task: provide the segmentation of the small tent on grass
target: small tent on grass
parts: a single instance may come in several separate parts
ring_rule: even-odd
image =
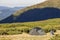
[[[32,35],[45,35],[45,32],[42,28],[37,27],[33,28],[32,30],[30,30],[29,34]]]

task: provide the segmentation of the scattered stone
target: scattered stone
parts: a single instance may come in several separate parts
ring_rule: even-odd
[[[54,35],[55,30],[53,28],[51,31],[50,29],[50,34],[53,35]]]

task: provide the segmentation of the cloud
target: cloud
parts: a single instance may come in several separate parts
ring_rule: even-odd
[[[7,6],[11,7],[20,6],[29,6],[39,3],[46,1],[47,0],[0,0],[0,6]]]

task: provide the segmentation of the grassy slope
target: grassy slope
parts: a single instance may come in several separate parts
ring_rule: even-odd
[[[49,30],[53,28],[56,29],[60,29],[60,18],[55,18],[57,19],[51,19],[39,21],[34,22],[30,22],[20,23],[14,23],[8,24],[10,23],[4,24],[0,24],[0,34],[4,32],[7,32],[9,34],[15,34],[13,33],[19,34],[21,30],[25,30],[24,31],[32,28],[36,26],[39,26],[40,28],[40,26],[44,29]],[[14,14],[12,15],[17,16],[26,11],[31,9],[38,8],[51,7],[60,8],[59,4],[60,6],[60,0],[51,0],[47,1],[43,3],[31,6],[18,11]]]
[[[60,29],[60,18],[56,18],[54,19],[50,19],[41,21],[31,22],[18,23],[12,23],[0,24],[0,34],[5,32],[9,34],[20,34],[22,30],[25,32],[28,30],[30,30],[32,28],[37,26],[43,28],[44,30],[48,30],[46,31],[53,29],[51,28],[56,29]]]
[[[56,39],[57,40],[59,39],[60,40],[59,38],[60,38],[59,34],[58,36],[53,36],[55,37],[50,39],[50,37],[53,37],[48,33],[47,35],[41,36],[32,36],[27,34],[19,34],[19,32],[21,32],[17,30],[22,30],[27,28],[31,28],[37,26],[41,27],[40,26],[44,29],[47,29],[52,28],[52,27],[57,29],[58,28],[59,30],[60,26],[60,18],[55,18],[57,19],[50,19],[41,21],[31,22],[19,23],[12,23],[0,24],[0,34],[2,33],[3,32],[7,32],[8,29],[10,31],[7,33],[12,34],[18,34],[20,35],[2,35],[4,36],[0,35],[0,36],[0,40],[18,40],[16,39],[20,40],[41,40],[39,39],[43,40],[49,40],[47,39],[54,40]],[[58,31],[56,32],[60,34],[60,30]],[[1,33],[1,29],[2,31]],[[24,38],[25,39],[23,39],[23,38]],[[44,38],[45,39],[43,39],[43,38]]]
[[[35,22],[23,22],[23,23],[21,23],[19,22],[19,23],[5,23],[5,24],[0,24],[0,27],[3,26],[5,27],[6,26],[14,25],[18,27],[19,26],[20,27],[20,26],[26,26],[29,27],[29,26],[46,26],[46,25],[60,25],[60,18],[48,19],[47,20],[42,20],[42,21],[35,21]],[[6,25],[4,26],[4,25]]]

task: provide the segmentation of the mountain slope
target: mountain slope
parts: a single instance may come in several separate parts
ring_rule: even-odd
[[[58,18],[60,18],[60,9],[51,7],[46,7],[48,8],[40,8],[42,9],[37,8],[29,10],[23,13],[16,17],[12,15],[9,17],[1,21],[0,23],[6,23],[19,22],[28,22],[37,21],[41,21],[49,19]]]
[[[45,2],[40,4],[35,5],[25,8],[21,10],[16,11],[13,15],[9,17],[4,20],[0,21],[4,23],[7,22],[5,21],[9,19],[10,22],[11,20],[10,18],[14,19],[12,21],[15,22],[25,22],[38,21],[50,19],[56,18],[60,18],[60,8],[59,10],[60,6],[59,7],[60,3],[60,0],[49,0]]]
[[[23,13],[16,17],[16,22],[25,22],[38,21],[45,20],[55,18],[60,18],[60,9],[49,7],[45,8],[40,8],[42,9],[37,8],[29,10]]]
[[[40,8],[49,7],[60,8],[60,0],[49,0],[47,1],[46,1],[42,3],[38,4],[28,7],[25,8],[16,12],[14,15],[15,16],[17,16],[26,11],[32,9],[36,8]]]

